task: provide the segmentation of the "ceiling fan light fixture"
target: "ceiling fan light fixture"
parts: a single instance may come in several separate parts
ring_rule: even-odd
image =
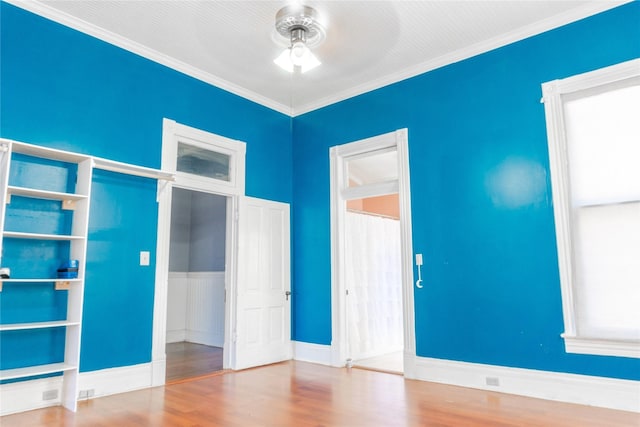
[[[307,48],[303,59],[299,63],[295,63],[293,58],[292,49],[290,48],[285,48],[282,52],[273,62],[284,70],[293,73],[298,67],[300,73],[304,73],[321,65],[321,61]]]
[[[298,69],[303,73],[312,69],[321,64],[317,57],[310,51],[310,46],[316,46],[324,40],[325,33],[324,28],[318,21],[318,15],[314,8],[297,4],[293,4],[284,7],[277,12],[276,17],[276,30],[278,34],[287,40],[291,44],[273,61],[278,65],[285,70],[289,72],[293,72]]]
[[[273,62],[284,70],[290,72],[294,72],[294,65],[291,60],[291,52],[290,48],[286,48]]]
[[[299,41],[292,44],[290,50],[290,54],[291,62],[296,66],[302,66],[306,59],[310,53],[309,49],[303,42]]]

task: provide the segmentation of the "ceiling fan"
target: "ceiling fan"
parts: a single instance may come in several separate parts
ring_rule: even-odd
[[[285,6],[277,12],[275,25],[276,31],[280,38],[289,45],[273,62],[288,72],[298,71],[304,73],[316,67],[321,64],[320,60],[313,54],[310,48],[315,47],[324,41],[326,35],[325,28],[320,19],[317,11],[311,7],[296,3]]]

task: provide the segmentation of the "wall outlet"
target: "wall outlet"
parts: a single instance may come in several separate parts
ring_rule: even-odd
[[[78,399],[87,399],[93,397],[95,393],[95,390],[93,389],[88,389],[86,390],[80,390],[78,394]]]
[[[59,395],[59,391],[56,389],[52,390],[48,390],[43,392],[42,395],[42,400],[52,400],[57,399]]]
[[[497,377],[486,377],[486,385],[491,386],[499,386],[499,378]]]

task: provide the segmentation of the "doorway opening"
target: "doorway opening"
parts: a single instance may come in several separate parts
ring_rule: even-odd
[[[212,374],[223,369],[225,314],[225,274],[227,215],[227,197],[215,194],[174,187],[171,202],[171,220],[169,257],[166,344],[167,358],[166,383]]]
[[[413,290],[413,271],[408,146],[407,129],[397,131],[331,148],[332,312],[332,366],[355,366],[400,373],[409,378],[415,377],[415,336]]]
[[[348,292],[346,296],[348,359],[354,367],[377,370],[400,374],[404,372],[403,346],[402,277],[401,270],[400,225],[398,193],[346,201],[345,247],[345,273]]]
[[[190,199],[189,211],[197,210],[195,200],[204,205],[218,201],[218,206],[224,205],[224,234],[224,254],[215,256],[224,260],[224,268],[215,280],[220,280],[224,284],[221,297],[211,299],[219,304],[222,300],[223,309],[215,313],[222,313],[223,344],[221,353],[223,369],[235,369],[236,343],[233,339],[237,321],[236,308],[238,229],[238,200],[244,195],[245,181],[245,143],[186,126],[165,118],[163,122],[162,170],[173,173],[175,181],[158,184],[158,234],[154,307],[151,378],[152,386],[165,385],[167,377],[167,351],[169,302],[174,296],[169,294],[172,215],[174,211],[174,204],[183,208],[187,205],[172,201],[174,193]],[[186,271],[188,279],[198,280],[200,271]]]

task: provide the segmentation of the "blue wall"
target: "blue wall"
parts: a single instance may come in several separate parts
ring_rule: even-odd
[[[292,203],[291,168],[291,118],[118,48],[4,3],[0,3],[0,115],[0,133],[3,137],[155,168],[160,166],[161,153],[162,119],[166,117],[187,125],[247,142],[247,195]],[[155,181],[99,171],[94,175],[89,236],[81,362],[81,371],[88,371],[151,361],[152,320],[157,219],[156,188]],[[0,363],[7,367],[25,356],[20,350],[9,355],[6,345]],[[143,268],[138,265],[139,250],[149,250],[152,254],[152,266]],[[19,295],[1,306],[15,306],[16,298],[26,304],[26,298]],[[54,360],[59,348],[54,342],[52,350]],[[5,313],[4,322],[16,317]]]
[[[293,203],[294,340],[330,345],[331,332],[329,212],[329,147],[407,127],[410,140],[414,250],[425,254],[425,287],[415,298],[417,351],[420,356],[547,370],[640,379],[640,360],[565,354],[560,334],[563,329],[543,107],[540,103],[540,83],[595,69],[640,56],[637,23],[640,19],[640,4],[636,2],[582,21],[295,118],[292,135],[290,118],[127,52],[4,3],[0,3],[0,136],[151,167],[159,167],[163,116],[191,126],[247,142],[247,195]],[[155,251],[157,212],[154,181],[97,171],[94,181],[90,226],[81,371],[150,362],[154,267],[138,267],[136,254],[141,250]]]
[[[330,345],[331,337],[329,147],[408,127],[409,133],[414,251],[425,255],[423,274],[425,288],[415,293],[415,311],[417,354],[421,356],[498,365],[634,379],[640,379],[640,360],[634,359],[566,354],[561,336],[563,325],[548,159],[544,107],[540,103],[542,83],[640,57],[640,3],[636,2],[525,40],[318,110],[293,119],[294,206],[293,210],[295,307],[294,340]]]

